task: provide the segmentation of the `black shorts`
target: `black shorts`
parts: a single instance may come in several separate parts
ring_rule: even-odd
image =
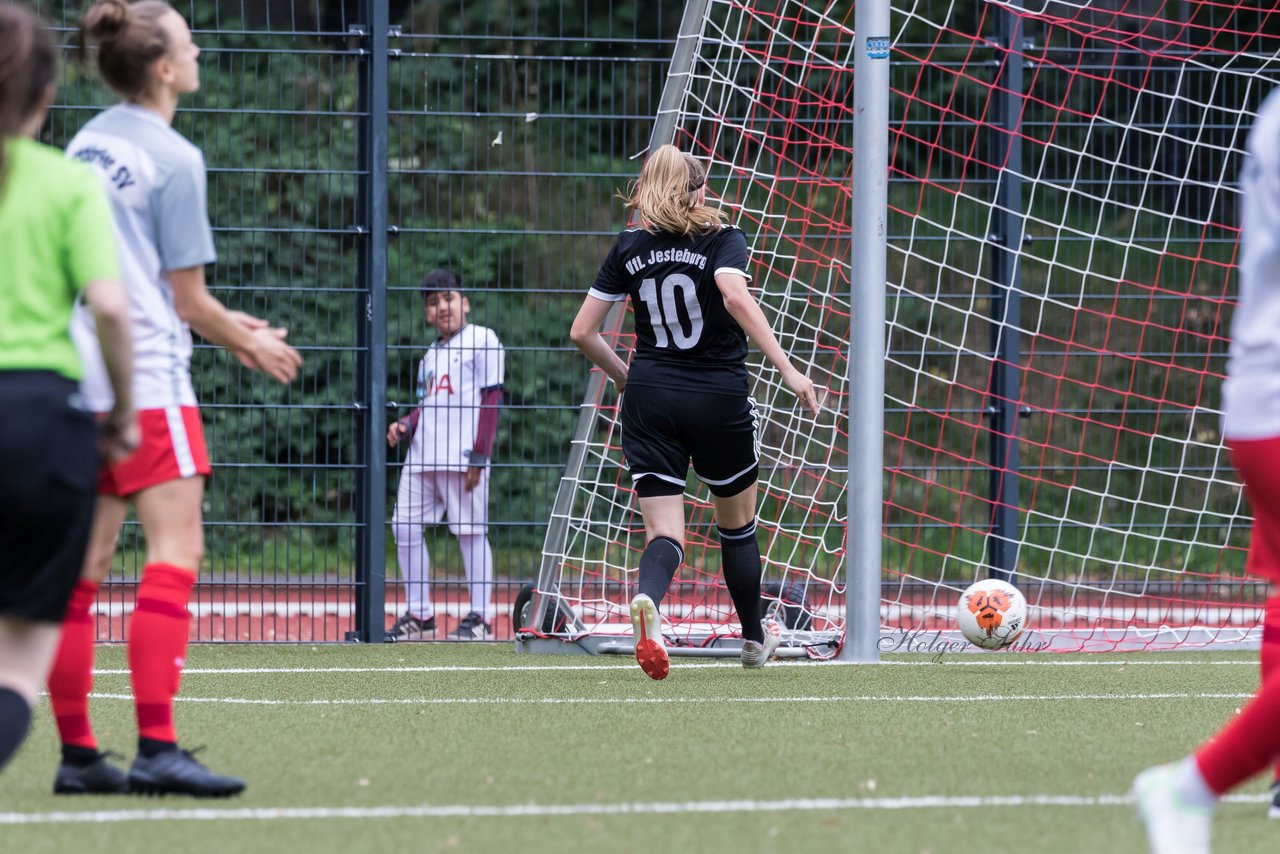
[[[645,386],[627,386],[621,401],[622,447],[636,492],[641,497],[676,495],[683,492],[691,459],[696,476],[717,496],[726,497],[738,494],[756,481],[758,473],[758,418],[754,403],[749,396],[671,390]]]
[[[81,570],[88,542],[95,501],[98,466],[96,421],[90,413],[76,407],[77,383],[48,371],[0,371],[0,517],[0,616],[38,622],[60,623]]]

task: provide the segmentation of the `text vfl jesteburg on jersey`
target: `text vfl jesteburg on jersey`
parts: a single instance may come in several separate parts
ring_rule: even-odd
[[[727,226],[705,235],[686,236],[633,229],[620,234],[588,293],[600,299],[615,301],[630,297],[635,315],[636,347],[627,384],[644,384],[707,391],[743,392],[746,388],[747,337],[726,309],[715,281],[716,273],[731,272],[748,278],[749,255],[742,230]]]

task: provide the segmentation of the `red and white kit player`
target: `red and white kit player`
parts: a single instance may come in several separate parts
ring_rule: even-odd
[[[1221,796],[1280,761],[1280,143],[1280,92],[1278,88],[1264,101],[1248,139],[1241,180],[1241,230],[1238,303],[1233,315],[1227,379],[1223,386],[1223,432],[1254,516],[1246,565],[1247,572],[1270,581],[1261,640],[1261,686],[1255,699],[1196,752],[1179,763],[1147,769],[1135,779],[1134,794],[1155,854],[1208,854],[1211,818]],[[1273,777],[1269,817],[1280,820],[1280,782]]]
[[[393,448],[406,438],[412,439],[401,476],[392,524],[401,573],[406,585],[407,611],[388,629],[388,640],[416,640],[436,630],[434,609],[428,589],[431,564],[423,539],[423,526],[446,520],[461,549],[469,590],[469,609],[451,635],[460,640],[482,639],[492,633],[493,554],[488,538],[489,461],[496,433],[504,373],[504,350],[494,330],[467,322],[470,305],[457,275],[444,268],[427,273],[423,287],[425,317],[438,336],[418,365],[417,386],[419,405],[411,414],[390,424],[387,441]]]
[[[68,145],[67,154],[95,170],[110,199],[122,274],[130,300],[134,356],[134,399],[143,433],[142,446],[132,457],[103,468],[85,567],[66,614],[61,645],[49,680],[50,698],[64,750],[54,787],[59,793],[134,791],[228,796],[244,788],[241,780],[212,773],[178,746],[172,710],[186,652],[190,618],[187,606],[203,556],[202,497],[210,466],[190,373],[192,327],[208,340],[230,349],[243,363],[284,383],[296,377],[302,357],[285,342],[286,332],[243,313],[229,311],[207,290],[204,267],[216,259],[206,200],[206,172],[202,152],[171,127],[180,96],[199,89],[198,49],[183,18],[165,2],[104,0],[89,8],[82,27],[85,44],[94,46],[99,71],[124,102],[92,118]],[[133,502],[147,542],[147,555],[129,631],[128,652],[139,732],[138,754],[127,776],[109,764],[97,748],[88,713],[95,626],[89,610],[109,569],[129,502]],[[112,397],[88,315],[82,311],[73,319],[73,333],[85,364],[83,393],[93,411],[109,411]]]

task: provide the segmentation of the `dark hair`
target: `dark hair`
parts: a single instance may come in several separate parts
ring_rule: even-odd
[[[44,20],[28,8],[4,0],[0,0],[0,190],[2,190],[7,169],[4,141],[15,134],[38,110],[45,92],[56,80],[58,59],[56,43],[52,32]]]
[[[434,293],[453,291],[461,293],[463,289],[460,277],[451,270],[444,268],[437,268],[427,273],[424,278],[422,287],[424,301]]]
[[[123,98],[132,99],[145,94],[150,87],[150,66],[168,53],[171,47],[168,33],[159,22],[174,9],[162,0],[141,0],[135,4],[122,0],[99,0],[88,9],[79,29],[79,55],[82,62],[87,62],[90,46],[96,47],[97,66],[105,82]]]

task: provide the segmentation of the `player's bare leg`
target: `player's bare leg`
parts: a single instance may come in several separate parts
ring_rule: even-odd
[[[110,762],[107,754],[100,751],[90,720],[88,699],[93,686],[92,672],[96,639],[96,621],[91,612],[101,584],[109,574],[127,507],[126,502],[118,497],[102,495],[96,499],[92,526],[80,580],[73,592],[64,619],[60,643],[48,679],[49,696],[61,743],[61,760],[56,773],[53,790],[55,794],[106,794],[128,792],[127,775]]]
[[[168,481],[144,490],[134,497],[138,518],[143,528],[147,545],[147,564],[162,563],[180,568],[194,575],[199,569],[204,553],[202,512],[201,508],[204,494],[204,477],[198,476]]]
[[[630,608],[637,661],[646,674],[656,680],[666,678],[670,668],[669,659],[662,640],[659,607],[683,558],[684,520],[683,495],[640,497],[639,502],[646,529],[646,547],[639,564],[639,591],[633,599]]]
[[[760,668],[773,656],[781,640],[781,629],[774,620],[764,620],[761,592],[762,567],[756,535],[756,507],[757,485],[753,483],[734,495],[724,497],[714,496],[715,514],[721,545],[724,578],[742,627],[743,643],[741,658],[743,666],[750,669]]]

